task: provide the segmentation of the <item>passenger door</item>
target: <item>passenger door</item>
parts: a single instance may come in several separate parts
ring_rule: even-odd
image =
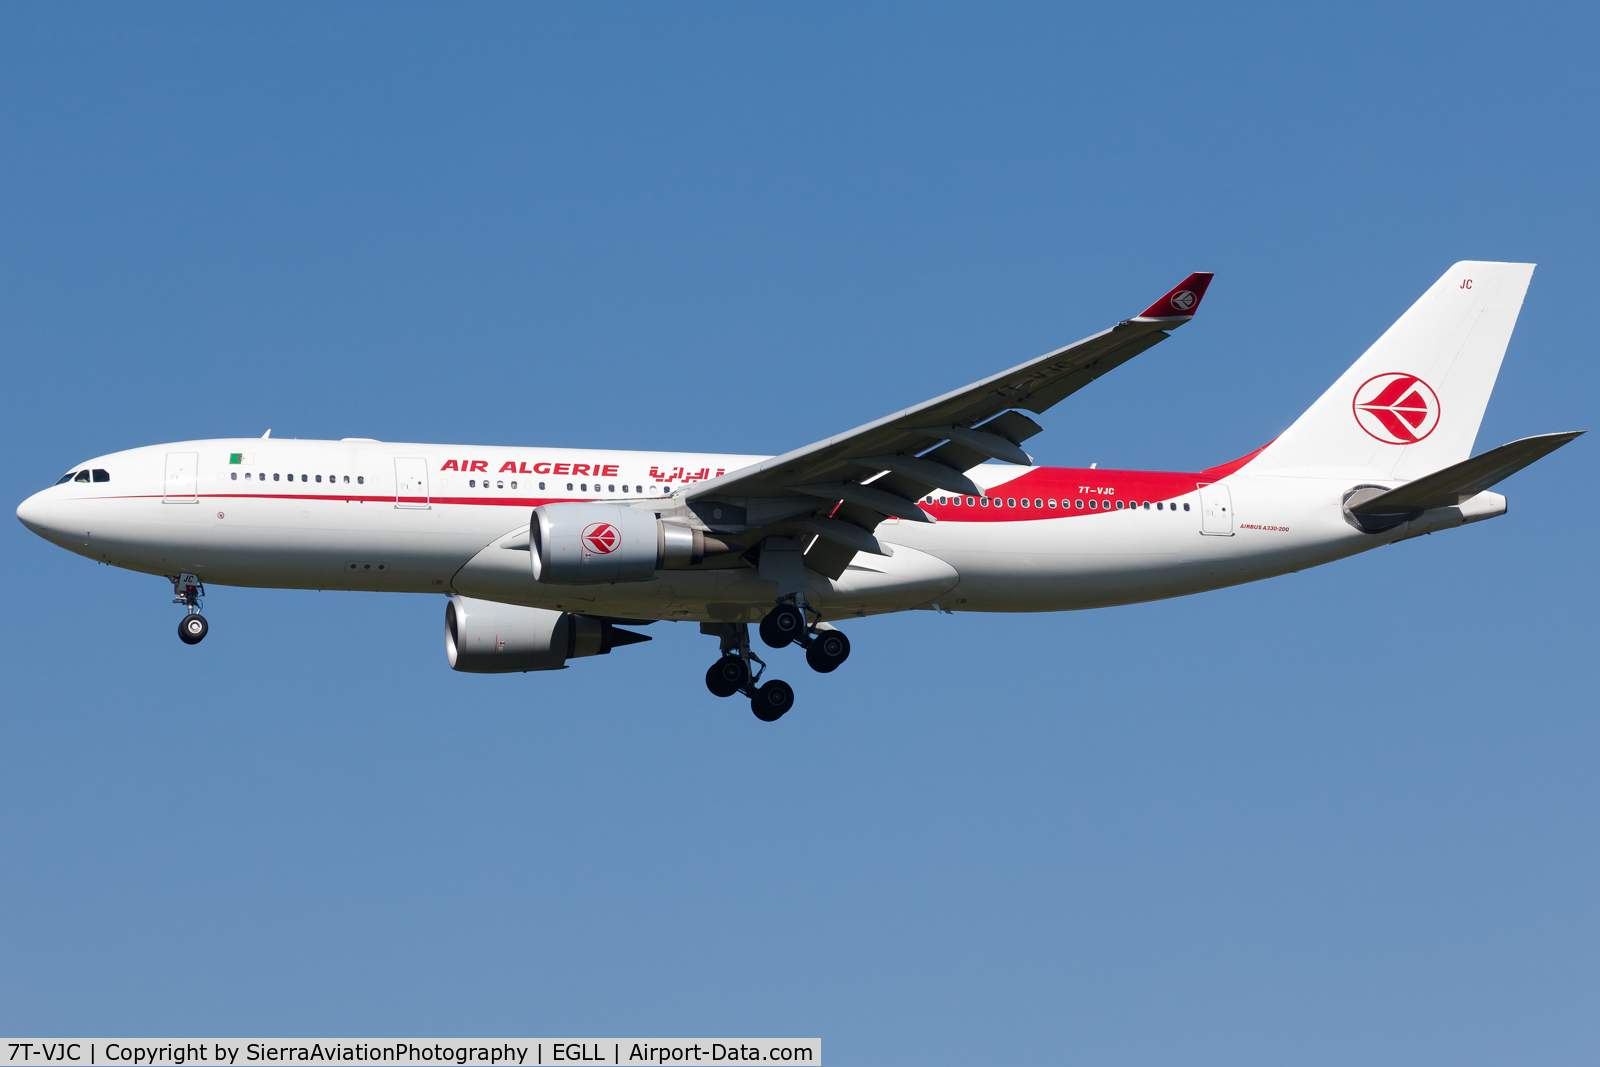
[[[396,508],[426,509],[430,507],[428,472],[428,462],[425,458],[411,457],[396,457],[394,461],[396,485]]]
[[[197,481],[198,453],[190,452],[166,454],[163,503],[198,503]]]
[[[1199,486],[1201,514],[1201,533],[1206,535],[1233,536],[1233,520],[1230,490],[1225,484],[1212,483]]]

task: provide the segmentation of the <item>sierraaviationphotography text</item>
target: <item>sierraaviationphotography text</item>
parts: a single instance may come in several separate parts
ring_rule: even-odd
[[[429,1039],[18,1039],[0,1038],[0,1065],[19,1064],[34,1067],[187,1067],[191,1065],[328,1065],[362,1064],[473,1067],[542,1067],[546,1064],[615,1065],[726,1064],[821,1064],[820,1039],[518,1039],[491,1040]]]

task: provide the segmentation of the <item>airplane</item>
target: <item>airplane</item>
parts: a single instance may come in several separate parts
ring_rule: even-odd
[[[195,646],[210,628],[200,610],[207,585],[446,594],[446,660],[456,672],[543,672],[651,638],[627,627],[692,620],[721,647],[705,678],[715,696],[746,695],[757,718],[771,723],[791,709],[795,694],[752,649],[749,626],[774,650],[797,644],[814,671],[834,672],[851,653],[841,621],[897,611],[1038,612],[1086,609],[1177,597],[1301,570],[1396,542],[1506,514],[1506,498],[1488,489],[1584,431],[1530,436],[1473,456],[1473,445],[1535,265],[1467,260],[1454,264],[1279,437],[1247,455],[1205,470],[1185,472],[1038,467],[1022,445],[1043,429],[1033,418],[1169,336],[1196,315],[1213,275],[1195,272],[1139,314],[1082,340],[933,399],[778,456],[379,442],[234,438],[144,446],[83,461],[16,509],[24,526],[50,542],[94,561],[167,578],[184,613],[178,636]]]

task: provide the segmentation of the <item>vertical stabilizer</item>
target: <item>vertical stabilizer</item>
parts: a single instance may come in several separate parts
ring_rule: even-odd
[[[1243,469],[1243,473],[1325,474],[1361,471],[1384,480],[1409,480],[1468,459],[1535,265],[1463,260],[1450,268],[1284,433]]]

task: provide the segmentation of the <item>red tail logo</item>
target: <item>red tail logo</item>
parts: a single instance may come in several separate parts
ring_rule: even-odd
[[[1405,445],[1416,443],[1427,437],[1437,425],[1440,415],[1440,402],[1434,390],[1420,378],[1406,373],[1391,372],[1370,378],[1356,390],[1352,404],[1355,418],[1363,430],[1375,439],[1388,444]]]
[[[596,554],[608,554],[616,550],[620,542],[620,534],[614,526],[608,523],[593,523],[583,530],[581,537],[584,547],[590,552]]]

